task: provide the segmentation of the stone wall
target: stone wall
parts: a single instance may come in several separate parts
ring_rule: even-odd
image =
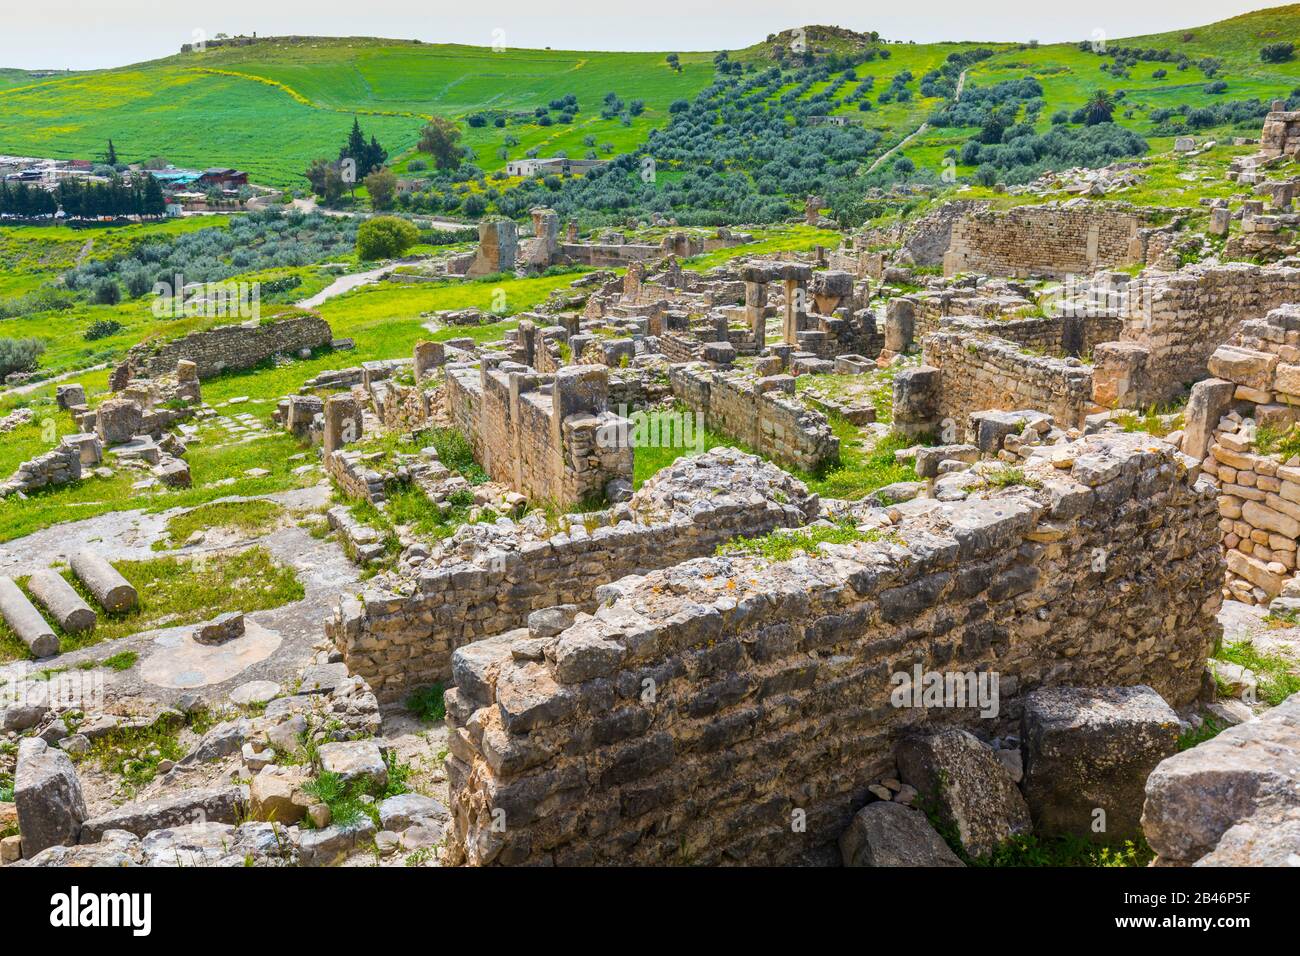
[[[928,335],[923,342],[923,362],[941,372],[935,412],[940,423],[949,419],[960,433],[949,436],[954,440],[964,440],[972,412],[990,409],[1004,410],[1033,409],[1045,412],[1067,426],[1079,426],[1092,410],[1092,370],[1078,359],[1052,357],[1026,352],[1020,344],[968,328]]]
[[[1300,153],[1300,112],[1274,110],[1266,115],[1261,132],[1260,153],[1264,158],[1273,158],[1283,156],[1294,157]]]
[[[1117,348],[1098,349],[1094,357],[1097,368],[1096,402],[1107,407],[1141,408],[1173,398],[1189,385],[1205,377],[1207,360],[1219,345],[1229,341],[1245,320],[1256,318],[1286,303],[1300,301],[1300,268],[1230,263],[1216,266],[1191,266],[1172,273],[1145,272],[1131,281],[1123,295],[1121,313],[1123,328]]]
[[[383,701],[401,699],[410,689],[451,680],[451,652],[466,644],[525,624],[530,612],[567,603],[591,610],[599,587],[621,577],[712,553],[725,540],[762,534],[775,528],[800,526],[816,514],[817,501],[800,482],[754,457],[726,448],[680,461],[655,477],[682,489],[685,503],[699,505],[673,513],[640,505],[655,498],[655,478],[632,499],[633,518],[588,529],[579,515],[563,530],[543,540],[494,542],[495,547],[468,548],[473,557],[423,569],[409,595],[367,590],[356,597],[343,597],[326,624],[326,631],[342,653],[351,673],[363,675]],[[732,480],[709,482],[706,471],[720,461],[743,472]],[[745,485],[768,481],[775,490],[755,492]],[[696,471],[701,477],[701,487],[690,481]]]
[[[449,365],[446,372],[445,400],[451,421],[470,441],[478,461],[493,480],[502,482],[535,502],[549,502],[565,507],[603,496],[610,481],[632,479],[633,451],[627,442],[628,422],[609,411],[608,369],[600,366],[578,365],[564,367],[553,375],[541,375],[529,367],[501,360],[501,355],[485,354],[478,367]]]
[[[334,338],[330,325],[317,316],[309,315],[261,323],[255,322],[217,327],[197,332],[163,343],[145,342],[130,348],[123,364],[127,370],[122,378],[118,377],[121,369],[114,373],[114,381],[124,381],[130,378],[154,378],[173,371],[179,361],[188,360],[197,364],[199,379],[211,378],[225,371],[253,368],[277,354],[293,355],[304,349],[315,349],[328,346]]]
[[[1221,346],[1208,361],[1211,377],[1197,384],[1187,407],[1183,449],[1188,455],[1204,456],[1202,467],[1219,488],[1220,529],[1227,560],[1226,590],[1234,599],[1250,604],[1267,604],[1279,595],[1297,567],[1297,549],[1300,545],[1300,460],[1276,451],[1266,434],[1281,435],[1294,427],[1300,405],[1300,306],[1273,310],[1266,318],[1245,322],[1232,344]]]
[[[832,433],[825,416],[778,390],[765,390],[760,380],[748,373],[715,371],[700,362],[671,367],[670,378],[674,397],[694,410],[703,413],[706,427],[735,439],[754,451],[785,466],[811,472],[839,458],[839,441]]]
[[[975,726],[978,709],[894,707],[895,673],[996,671],[1001,719],[1017,719],[1025,693],[1042,686],[1151,686],[1176,707],[1193,702],[1202,684],[1205,659],[1221,631],[1215,617],[1221,568],[1212,494],[1170,446],[1145,436],[1119,434],[1084,438],[1070,470],[1026,466],[1044,485],[946,504],[929,499],[902,505],[895,539],[829,548],[817,557],[772,564],[756,558],[705,558],[610,586],[611,600],[555,637],[512,631],[462,649],[453,658],[456,687],[447,693],[451,811],[448,862],[478,864],[790,864],[839,858],[834,843],[868,797],[867,786],[894,770],[894,745],[906,732],[953,723]]]
[[[1016,207],[1005,211],[974,210],[952,224],[949,248],[944,257],[944,274],[971,271],[995,275],[1063,277],[1068,274],[1087,274],[1103,268],[1133,264],[1143,260],[1140,230],[1150,222],[1151,212],[1123,204],[1099,203],[1074,200],[1066,203]]]

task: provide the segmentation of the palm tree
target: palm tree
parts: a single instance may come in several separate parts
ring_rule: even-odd
[[[1084,107],[1085,119],[1085,125],[1089,126],[1112,121],[1112,113],[1115,105],[1110,93],[1102,89],[1098,89],[1091,96]]]

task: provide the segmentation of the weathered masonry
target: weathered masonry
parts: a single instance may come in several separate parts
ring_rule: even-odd
[[[978,209],[969,212],[953,224],[949,246],[944,258],[945,275],[971,271],[997,275],[1062,277],[1069,274],[1089,274],[1100,269],[1139,263],[1145,258],[1142,230],[1150,225],[1153,212],[1119,204],[1072,200],[1066,203],[1016,207],[1005,211]]]
[[[610,524],[610,516],[576,516],[566,529],[539,541],[504,535],[481,543],[473,537],[479,529],[469,525],[456,535],[472,545],[468,557],[422,571],[410,595],[367,590],[356,598],[343,598],[326,623],[326,631],[342,653],[350,671],[365,677],[381,700],[399,700],[412,689],[452,678],[452,651],[466,644],[525,624],[530,612],[564,604],[592,610],[597,588],[620,577],[710,554],[718,545],[735,537],[760,535],[779,527],[802,526],[817,513],[818,500],[796,479],[757,458],[724,447],[682,461],[660,472],[632,499],[630,517]],[[658,487],[685,491],[672,513],[642,505],[655,499]]]
[[[1190,266],[1173,273],[1143,273],[1129,282],[1121,297],[1123,329],[1118,342],[1099,345],[1094,352],[1097,402],[1107,407],[1141,408],[1170,399],[1186,386],[1205,377],[1207,360],[1219,345],[1229,341],[1243,323],[1287,303],[1300,301],[1300,269],[1288,266],[1260,266],[1242,263],[1231,263],[1215,266]]]
[[[609,410],[608,369],[602,366],[566,366],[553,375],[541,375],[527,366],[505,361],[502,354],[483,355],[479,367],[448,365],[446,393],[451,420],[468,437],[478,460],[490,476],[537,502],[552,502],[567,507],[602,495],[611,480],[632,478],[633,460],[629,423]]]
[[[318,316],[307,315],[268,322],[254,322],[222,326],[192,333],[172,341],[159,344],[148,342],[134,346],[127,353],[124,363],[113,372],[112,382],[125,384],[130,378],[156,378],[174,370],[180,361],[185,360],[195,363],[199,379],[207,379],[226,371],[253,368],[277,354],[293,355],[305,349],[323,348],[331,344],[333,337],[330,325]]]
[[[1112,322],[1085,317],[1041,317],[999,320],[956,317],[943,320],[939,331],[924,336],[922,366],[899,373],[894,384],[894,420],[898,429],[915,434],[928,432],[944,441],[962,441],[969,437],[970,417],[975,411],[1030,409],[1042,410],[1067,426],[1079,426],[1093,409],[1093,367],[1065,352],[1086,349],[1099,330],[1109,330]]]
[[[1195,700],[1214,639],[1222,568],[1213,491],[1172,447],[1146,436],[1113,433],[1081,439],[1068,471],[1044,462],[1025,466],[1043,487],[1009,489],[950,504],[924,498],[900,506],[895,539],[823,548],[821,555],[772,564],[756,558],[705,558],[612,585],[606,603],[556,636],[511,631],[461,649],[454,657],[456,688],[447,692],[452,812],[449,861],[476,864],[787,864],[828,858],[873,781],[894,767],[894,745],[911,727],[974,723],[978,710],[893,707],[891,675],[913,669],[999,673],[1001,718],[1015,720],[1026,692],[1045,686],[1150,685],[1175,707]]]
[[[839,458],[839,440],[833,434],[825,416],[793,398],[793,379],[788,376],[757,377],[749,373],[717,371],[702,363],[674,365],[669,372],[674,397],[692,409],[703,414],[705,426],[731,437],[757,452],[785,466],[810,471]]]

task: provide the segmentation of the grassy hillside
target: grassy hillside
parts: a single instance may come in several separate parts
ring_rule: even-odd
[[[274,185],[304,185],[299,175],[313,157],[335,154],[357,113],[394,157],[414,146],[421,126],[432,113],[462,120],[469,114],[489,109],[522,114],[569,94],[577,95],[581,108],[571,125],[540,126],[530,121],[509,122],[508,130],[519,140],[516,156],[535,146],[548,153],[564,148],[580,156],[584,137],[592,134],[624,151],[664,120],[669,102],[693,96],[713,78],[708,54],[681,54],[681,73],[670,69],[663,53],[594,53],[506,50],[373,39],[282,39],[182,54],[130,67],[33,80],[15,70],[0,74],[0,151],[87,158],[100,155],[111,137],[123,159],[134,161],[160,154],[178,165],[233,165],[250,170],[256,180]],[[646,109],[626,127],[617,119],[601,120],[600,104],[607,93],[644,100]],[[485,170],[501,166],[495,155],[504,131],[490,127],[468,131],[464,142],[476,149]]]
[[[124,160],[160,155],[182,166],[233,165],[248,169],[258,182],[303,188],[302,172],[313,157],[334,156],[354,116],[385,145],[398,172],[406,175],[420,127],[434,113],[457,119],[476,165],[489,175],[528,153],[611,157],[643,147],[651,131],[669,124],[668,106],[710,89],[716,77],[712,53],[680,53],[680,72],[669,66],[664,54],[492,49],[388,39],[291,37],[263,39],[249,45],[215,47],[121,68],[41,78],[18,70],[0,70],[0,151],[87,158],[99,156],[110,137]],[[1259,51],[1264,44],[1300,39],[1300,4],[1266,10],[1201,27],[1142,37],[1109,39],[1110,47],[1168,50],[1189,61],[1181,70],[1169,61],[1140,60],[1124,71],[1110,69],[1116,59],[1076,45],[880,43],[866,34],[826,27],[806,28],[807,48],[818,56],[873,57],[855,66],[856,78],[837,84],[824,112],[847,117],[880,137],[861,139],[863,168],[918,129],[945,102],[920,80],[954,53],[983,46],[993,54],[969,67],[967,90],[1032,75],[1042,86],[1042,107],[1017,119],[1041,135],[1052,128],[1054,114],[1077,111],[1097,89],[1109,91],[1119,102],[1114,121],[1148,138],[1154,151],[1165,149],[1177,129],[1164,112],[1284,96],[1300,84],[1300,57],[1279,65],[1260,62]],[[792,36],[788,30],[732,55],[747,66],[746,76],[780,67],[786,82],[765,94],[769,105],[805,80],[802,58],[787,52]],[[945,126],[918,134],[902,152],[916,169],[916,179],[937,181],[949,151],[958,151],[977,129]],[[541,120],[533,112],[571,94],[580,106],[570,118],[552,113]],[[1258,131],[1255,117],[1196,131],[1222,135]],[[645,108],[602,118],[602,104],[610,93]],[[460,185],[457,194],[512,189],[518,182],[499,179]],[[813,102],[839,75],[838,71],[799,91],[798,102]],[[762,171],[732,156],[720,168],[756,179]],[[734,111],[720,98],[713,109],[714,122],[735,126]],[[677,162],[663,166],[666,174],[698,166],[701,156]],[[442,200],[429,211],[457,212],[444,185]],[[962,179],[973,177],[975,165],[956,169]],[[1210,76],[1202,64],[1207,57],[1219,62]],[[571,210],[582,210],[583,202],[559,202]],[[831,189],[831,183],[809,181],[810,188]],[[912,79],[891,87],[903,72]],[[791,127],[802,121],[792,110]]]

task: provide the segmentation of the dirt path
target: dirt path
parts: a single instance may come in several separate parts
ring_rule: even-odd
[[[892,155],[903,148],[915,138],[922,135],[930,129],[928,122],[924,122],[894,146],[881,155],[867,170],[868,174],[874,171],[880,166]],[[966,72],[964,69],[959,76],[954,93],[953,102],[959,101],[966,77]]]

